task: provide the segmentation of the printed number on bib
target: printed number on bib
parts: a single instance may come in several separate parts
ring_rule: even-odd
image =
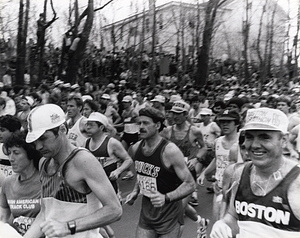
[[[137,178],[139,182],[140,192],[145,196],[149,197],[152,192],[156,192],[157,190],[157,185],[156,178],[140,175],[138,173]]]

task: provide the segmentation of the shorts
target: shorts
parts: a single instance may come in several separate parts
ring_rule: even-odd
[[[124,132],[121,140],[122,142],[122,140],[126,142],[128,146],[129,146],[136,143],[139,139],[139,133],[136,133],[132,134],[126,133]]]
[[[111,164],[107,166],[104,167],[104,170],[108,178],[109,178],[111,172],[117,169],[117,163],[112,163],[114,164]],[[118,191],[118,185],[116,180],[114,181],[112,181],[110,180],[111,183],[117,195]]]
[[[200,163],[205,167],[207,167],[213,159],[215,155],[215,152],[212,150],[208,150],[203,159],[203,157],[197,161],[199,161],[199,163]]]
[[[149,198],[144,196],[142,198],[142,206],[138,225],[142,228],[148,230],[154,230],[158,235],[162,235],[170,233],[174,229],[178,226],[178,223],[183,226],[184,222],[184,216],[183,218],[184,211],[182,203],[182,200],[177,201],[169,203],[157,208],[153,206]]]

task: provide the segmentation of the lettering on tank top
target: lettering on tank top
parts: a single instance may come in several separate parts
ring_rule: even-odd
[[[275,209],[274,207],[268,207],[261,205],[260,205],[253,203],[248,203],[244,201],[240,202],[242,201],[235,200],[235,206],[237,214],[241,214],[241,215],[250,217],[251,218],[256,218],[260,220],[265,220],[269,222],[274,222],[278,224],[289,225],[290,217],[290,212],[286,211],[283,211],[279,209]]]
[[[145,196],[150,197],[150,196],[153,192],[157,192],[158,190],[157,182],[156,178],[158,177],[158,172],[160,171],[160,167],[152,165],[152,164],[141,161],[135,161],[135,167],[137,172],[143,174],[137,174],[137,179],[139,183],[140,193],[144,195]],[[144,174],[148,176],[141,175]]]

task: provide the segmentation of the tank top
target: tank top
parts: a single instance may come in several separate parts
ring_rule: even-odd
[[[77,191],[67,184],[65,180],[64,175],[66,171],[66,166],[74,157],[80,150],[87,150],[82,148],[76,148],[68,157],[55,173],[50,176],[47,172],[47,167],[49,164],[49,159],[43,160],[40,171],[40,177],[42,184],[42,188],[41,192],[43,201],[45,205],[45,220],[52,219],[57,220],[61,222],[65,222],[79,218],[89,215],[93,213],[97,210],[103,206],[98,199],[92,191],[86,193],[81,193]],[[88,230],[83,232],[79,232],[72,235],[66,235],[65,238],[103,238],[99,233],[99,229],[94,229],[92,230]]]
[[[113,156],[109,156],[108,149],[108,143],[110,139],[110,137],[108,136],[106,136],[102,143],[94,150],[91,150],[90,148],[90,144],[91,138],[88,138],[84,147],[90,151],[97,159],[100,162],[103,167],[105,167],[111,164],[118,162],[118,160],[117,158]]]
[[[223,178],[224,171],[227,167],[229,164],[229,153],[230,149],[225,149],[222,144],[222,139],[223,141],[224,136],[222,136],[216,139],[215,147],[216,165],[216,172],[215,177],[217,181],[216,182],[219,188],[222,188]]]
[[[167,168],[164,164],[162,160],[162,154],[166,146],[169,142],[165,139],[161,139],[161,141],[153,152],[148,155],[144,153],[142,148],[144,144],[144,140],[141,141],[134,157],[135,163],[135,167],[137,174],[137,178],[139,183],[140,191],[144,196],[148,197],[151,191],[158,191],[163,194],[165,194],[176,189],[181,183],[181,181],[178,177],[175,172],[172,168]]]
[[[182,152],[185,158],[186,156],[188,160],[192,158],[195,157],[197,148],[196,146],[193,146],[189,139],[189,137],[191,125],[190,125],[187,132],[185,136],[182,140],[177,139],[175,136],[174,126],[172,126],[171,133],[170,141],[177,145]]]
[[[213,124],[217,124],[214,122],[210,122],[209,124],[205,126],[203,123],[200,123],[198,127],[199,127],[202,133],[203,137],[203,139],[206,145],[208,144],[212,144],[215,140],[217,135],[213,134],[212,127]],[[212,148],[208,148],[208,150],[212,150]]]
[[[69,128],[68,134],[68,138],[71,142],[74,145],[78,147],[82,147],[84,145],[86,138],[86,136],[84,136],[80,129],[80,123],[83,118],[83,116],[76,121],[76,122],[70,130]]]
[[[265,225],[272,228],[287,231],[300,231],[300,221],[295,216],[288,201],[287,192],[291,183],[299,176],[300,170],[298,166],[293,167],[291,170],[276,187],[269,192],[264,196],[256,196],[252,191],[250,181],[250,171],[253,165],[251,162],[246,164],[243,170],[235,200],[235,209],[238,215],[238,219],[240,222],[249,221]],[[280,237],[290,237],[287,232],[286,235]]]

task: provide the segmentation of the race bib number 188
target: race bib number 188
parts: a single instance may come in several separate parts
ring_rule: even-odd
[[[156,192],[157,190],[157,185],[156,178],[145,176],[138,174],[137,177],[139,183],[140,193],[144,195],[145,196],[149,197],[152,192]]]

